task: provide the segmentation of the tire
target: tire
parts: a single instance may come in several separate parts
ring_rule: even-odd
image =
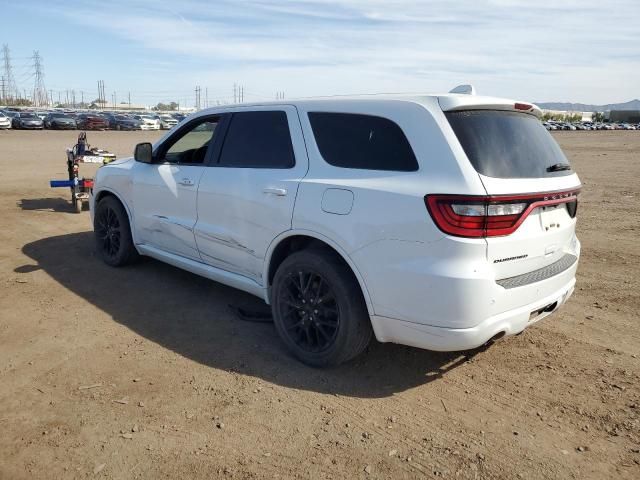
[[[139,255],[133,243],[130,226],[127,215],[121,203],[115,197],[109,196],[102,199],[97,205],[94,220],[94,230],[96,250],[98,254],[106,264],[115,267],[123,266],[136,261]]]
[[[272,314],[277,332],[291,353],[302,362],[313,367],[323,367],[336,366],[353,358],[363,352],[370,342],[372,335],[370,320],[363,296],[355,276],[338,255],[327,249],[309,249],[293,253],[282,262],[275,275],[271,291]]]

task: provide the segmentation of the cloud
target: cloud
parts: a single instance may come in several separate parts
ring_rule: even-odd
[[[63,2],[43,4],[52,14],[125,40],[178,70],[183,81],[220,81],[234,78],[264,91],[287,90],[292,95],[307,95],[388,90],[403,91],[445,89],[463,81],[475,83],[482,93],[546,100],[563,99],[597,101],[609,101],[613,95],[638,96],[634,89],[640,79],[640,61],[636,52],[640,35],[635,20],[640,17],[640,3],[628,0],[617,1],[615,9],[607,2],[588,0],[564,0],[560,2],[533,2],[522,0],[447,1],[371,0],[245,0],[195,1],[88,0],[80,2]],[[624,75],[614,92],[602,92],[599,83],[604,69],[611,84]]]

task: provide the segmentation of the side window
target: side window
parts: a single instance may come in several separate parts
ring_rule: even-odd
[[[164,155],[158,161],[165,162],[183,164],[202,164],[205,159],[208,146],[212,143],[219,118],[207,117],[198,122],[190,125],[188,130],[179,134],[176,138],[170,139],[171,143],[165,151]]]
[[[399,126],[391,120],[376,116],[357,114],[321,112],[310,112],[308,115],[319,151],[326,162],[337,167],[360,169],[392,171],[418,171],[418,164],[413,151],[405,135]]]
[[[219,165],[227,167],[250,168],[270,168],[277,169],[292,168],[295,164],[295,160],[286,113],[282,111],[256,111],[252,112],[239,112],[233,114],[222,148]]]

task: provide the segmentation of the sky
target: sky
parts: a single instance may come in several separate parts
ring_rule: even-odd
[[[194,106],[196,85],[201,87],[201,104],[207,99],[210,105],[233,102],[234,84],[243,85],[245,101],[273,100],[280,91],[287,98],[360,93],[445,92],[461,83],[473,83],[478,93],[532,101],[565,101],[600,104],[627,101],[640,96],[640,2],[636,0],[572,0],[552,1],[496,0],[183,0],[0,0],[0,43],[9,45],[16,84],[22,90],[33,91],[33,51],[38,50],[43,60],[45,87],[65,99],[66,91],[75,90],[77,101],[97,98],[97,80],[104,80],[107,98],[141,104],[175,101],[184,106]]]

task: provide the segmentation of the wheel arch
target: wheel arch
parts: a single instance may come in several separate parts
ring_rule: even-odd
[[[369,315],[374,315],[373,305],[363,277],[357,267],[357,266],[341,246],[329,238],[319,233],[306,230],[291,230],[282,234],[272,241],[266,253],[263,279],[266,289],[266,301],[270,304],[270,291],[272,282],[278,267],[290,253],[315,245],[326,248],[332,251],[342,259],[354,275],[358,283],[367,307]]]

